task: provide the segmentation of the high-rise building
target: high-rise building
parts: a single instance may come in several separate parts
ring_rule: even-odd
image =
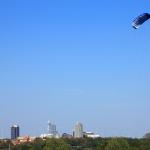
[[[58,133],[56,129],[56,125],[51,123],[48,121],[48,134],[56,135]]]
[[[11,128],[11,139],[17,139],[15,138],[19,137],[19,131],[20,133],[19,128],[19,126],[17,125],[12,125]]]
[[[77,138],[83,138],[83,127],[82,123],[79,123],[79,122],[75,125],[74,132],[74,137]]]
[[[60,138],[60,135],[56,129],[56,125],[51,123],[52,122],[48,121],[48,133],[44,134],[40,134],[42,135],[39,137],[44,138]]]

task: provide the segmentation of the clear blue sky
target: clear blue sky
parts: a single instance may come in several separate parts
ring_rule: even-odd
[[[56,123],[57,127],[60,132],[71,132],[76,121],[81,121],[84,125],[85,130],[96,132],[104,136],[124,136],[141,137],[146,132],[150,132],[150,120],[149,116],[150,112],[150,43],[150,22],[148,22],[138,30],[132,29],[131,23],[134,18],[141,13],[146,12],[150,12],[150,5],[148,0],[127,0],[123,1],[117,0],[25,0],[1,0],[0,3],[0,131],[0,136],[9,137],[10,133],[10,126],[15,123],[21,125],[21,134],[38,135],[46,131],[46,124],[48,120]]]

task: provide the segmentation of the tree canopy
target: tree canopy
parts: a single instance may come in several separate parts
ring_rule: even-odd
[[[0,141],[0,150],[8,150],[10,145],[11,149],[12,150],[150,150],[150,139],[148,138],[139,139],[125,138],[101,138],[93,139],[89,138],[75,139],[74,138],[70,139],[65,138],[55,139],[49,139],[51,138],[43,140],[41,139],[37,139],[33,142],[23,143],[25,144],[13,145],[10,141],[4,142],[6,141]]]

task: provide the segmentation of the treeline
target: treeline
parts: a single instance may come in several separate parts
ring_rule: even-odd
[[[1,141],[0,144],[0,150],[41,150],[150,150],[150,139],[139,139],[121,138],[105,138],[91,139],[87,138],[81,139],[66,139],[60,138],[62,139],[46,139],[44,140],[40,139],[36,139],[34,142],[30,143],[26,143],[14,146],[9,141],[5,142]]]

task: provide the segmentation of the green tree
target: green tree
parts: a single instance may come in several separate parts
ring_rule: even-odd
[[[107,146],[106,144],[105,150],[129,150],[129,146],[128,142],[124,139],[118,138],[114,138],[109,140]]]
[[[71,150],[71,146],[68,144],[62,139],[47,139],[46,144],[43,150]]]
[[[41,140],[43,139],[37,138],[32,144],[32,149],[35,150],[42,150],[45,145],[45,141]]]
[[[142,139],[138,142],[140,142],[139,146],[140,150],[150,150],[150,139]]]

